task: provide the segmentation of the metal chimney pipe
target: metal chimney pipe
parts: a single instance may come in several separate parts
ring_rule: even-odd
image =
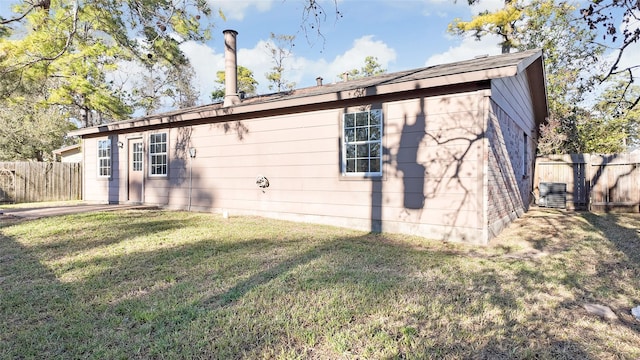
[[[322,77],[318,77],[316,78],[317,86],[321,86],[323,85],[322,81],[323,83],[323,79]]]
[[[342,75],[343,81],[345,81],[345,82],[349,80],[349,74],[348,72],[344,72]]]
[[[236,42],[236,38],[238,33],[234,30],[223,30],[224,37],[225,51],[225,93],[223,106],[226,107],[240,103],[240,100],[237,89],[237,65]]]

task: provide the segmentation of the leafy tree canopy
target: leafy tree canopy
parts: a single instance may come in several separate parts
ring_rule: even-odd
[[[366,56],[364,62],[366,63],[359,69],[355,68],[351,70],[346,72],[350,78],[354,79],[368,77],[377,75],[385,73],[386,71],[378,61],[377,57],[371,56]],[[340,73],[339,77],[343,76]]]
[[[239,65],[237,71],[238,91],[243,92],[249,96],[256,94],[256,88],[259,83],[255,80],[253,72],[249,69],[243,66]],[[216,83],[222,85],[212,92],[211,97],[212,101],[219,101],[223,99],[225,95],[225,71],[218,71],[216,74],[217,78]]]
[[[52,159],[52,151],[64,145],[66,141],[65,134],[76,127],[69,119],[63,108],[41,105],[41,98],[37,95],[33,94],[25,96],[16,97],[4,102],[0,109],[0,161],[44,161]]]
[[[479,38],[488,34],[500,35],[504,41],[500,44],[504,53],[513,49],[522,50],[541,47],[544,51],[550,116],[548,123],[542,127],[539,151],[543,154],[581,152],[595,152],[599,153],[621,151],[638,136],[631,121],[640,95],[632,90],[628,82],[619,83],[596,97],[596,106],[591,109],[581,108],[581,103],[594,86],[602,82],[607,71],[599,69],[601,58],[607,48],[597,41],[597,26],[584,20],[584,12],[573,3],[551,0],[534,0],[530,2],[511,0],[505,2],[505,7],[494,12],[483,12],[469,21],[455,20],[449,25],[449,31],[459,35],[470,33]],[[605,104],[617,104],[615,107]]]
[[[185,40],[205,41],[209,36],[211,10],[205,0],[166,1],[162,0],[93,0],[79,1],[45,0],[33,1],[23,0],[13,6],[14,18],[2,18],[3,36],[0,40],[0,76],[18,80],[9,84],[3,84],[0,99],[50,78],[57,78],[60,82],[60,86],[50,91],[43,100],[48,104],[77,107],[85,126],[92,125],[90,115],[98,113],[98,117],[121,119],[130,115],[133,109],[127,103],[121,90],[106,80],[106,74],[116,69],[121,61],[136,61],[142,63],[162,62],[177,67],[184,66],[188,61],[178,46]],[[12,32],[21,32],[19,37],[8,37]]]

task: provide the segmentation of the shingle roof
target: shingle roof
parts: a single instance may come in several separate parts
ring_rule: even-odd
[[[332,83],[324,85],[298,89],[288,92],[258,96],[255,97],[257,101],[268,101],[281,100],[285,98],[325,94],[383,85],[395,84],[405,82],[480,71],[514,66],[518,66],[523,60],[540,53],[540,50],[535,49],[521,52],[492,56],[487,56],[451,63],[437,65],[414,69],[391,73],[387,73],[370,77]],[[246,102],[253,102],[252,98],[248,98]]]

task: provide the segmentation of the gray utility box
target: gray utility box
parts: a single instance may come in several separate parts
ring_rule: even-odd
[[[539,198],[538,205],[543,207],[556,208],[566,208],[566,183],[560,183],[544,182],[539,184]]]

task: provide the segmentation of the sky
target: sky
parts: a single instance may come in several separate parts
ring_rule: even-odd
[[[319,75],[327,83],[339,81],[338,74],[363,66],[366,56],[374,56],[387,72],[393,72],[469,59],[482,55],[496,55],[500,53],[499,38],[495,36],[487,36],[478,41],[472,36],[463,38],[447,33],[448,24],[457,18],[468,20],[475,14],[485,10],[494,10],[503,6],[505,0],[480,0],[478,5],[471,6],[464,0],[316,0],[325,10],[326,18],[321,24],[322,38],[302,31],[304,5],[310,0],[207,0],[216,15],[219,9],[225,16],[225,20],[215,15],[211,39],[204,44],[188,41],[181,45],[196,72],[195,85],[200,94],[200,104],[211,103],[209,95],[216,88],[222,86],[215,82],[216,72],[224,70],[223,30],[230,29],[237,31],[238,64],[252,70],[257,81],[259,94],[270,93],[265,75],[274,65],[266,46],[271,33],[296,36],[293,54],[285,60],[285,79],[296,84],[296,88],[314,86]],[[637,64],[640,57],[640,44],[636,44],[627,50],[623,65]],[[131,82],[142,68],[130,65],[122,67],[118,79]],[[15,0],[0,0],[0,10],[4,13]],[[336,17],[336,4],[341,16]]]
[[[327,16],[320,29],[324,38],[311,34],[305,34],[301,27],[305,0],[224,0],[210,2],[213,10],[221,9],[227,20],[216,18],[211,40],[204,44],[189,42],[183,44],[182,49],[188,56],[195,70],[202,101],[206,103],[211,92],[216,86],[216,72],[224,69],[223,29],[232,29],[237,31],[238,64],[249,68],[258,82],[258,93],[270,93],[265,75],[274,66],[266,46],[271,33],[296,36],[293,54],[285,60],[285,79],[296,83],[297,88],[314,86],[319,75],[328,83],[339,81],[338,74],[363,66],[365,57],[373,55],[387,72],[392,72],[467,59],[486,54],[493,55],[501,53],[497,37],[489,37],[480,42],[472,38],[463,39],[447,33],[447,25],[455,18],[469,19],[477,11],[498,8],[503,4],[503,0],[483,0],[481,6],[472,8],[463,0],[456,2],[452,0],[339,0],[337,4],[341,17],[336,16],[336,5],[333,0],[320,0]]]

